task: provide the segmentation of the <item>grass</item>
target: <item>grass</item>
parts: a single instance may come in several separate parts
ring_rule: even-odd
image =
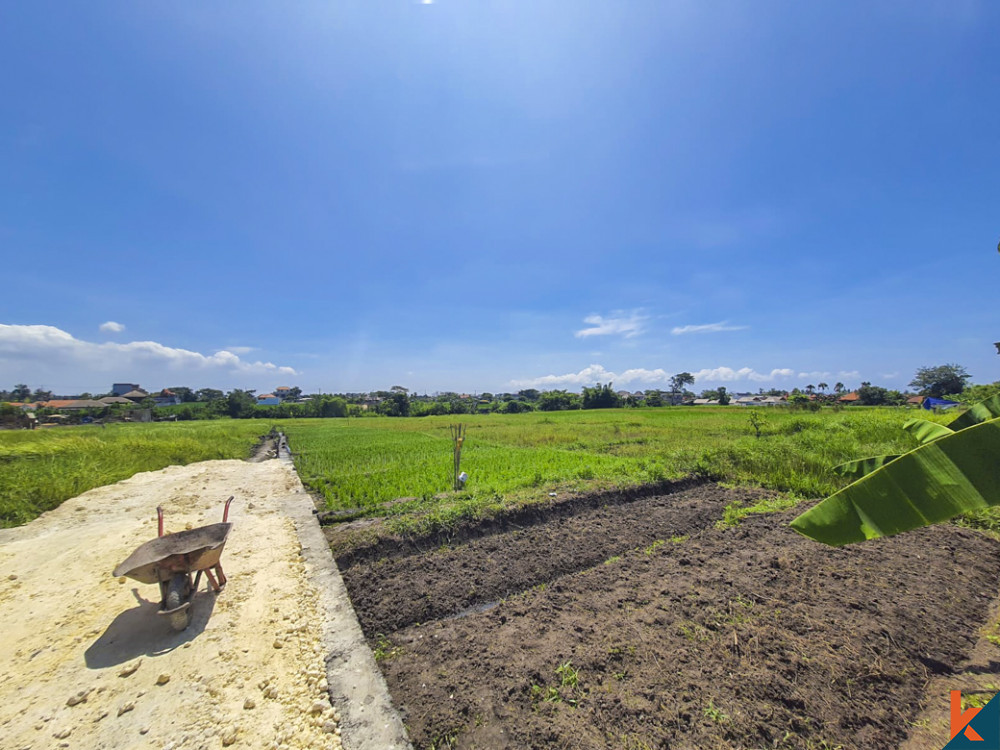
[[[376,645],[373,651],[373,655],[376,662],[385,661],[396,657],[403,653],[402,647],[397,647],[392,644],[385,635],[380,633],[376,637]]]
[[[906,410],[858,408],[810,413],[774,408],[756,427],[748,422],[748,410],[740,408],[669,408],[413,418],[409,419],[375,418],[360,420],[290,420],[283,422],[302,481],[333,510],[352,510],[361,515],[388,516],[391,530],[402,533],[419,533],[448,527],[463,518],[489,516],[516,504],[548,502],[549,494],[627,486],[697,475],[738,485],[757,486],[779,490],[784,496],[754,506],[729,508],[723,523],[734,524],[747,514],[789,508],[803,498],[830,495],[847,482],[830,471],[834,465],[853,459],[904,451],[917,446],[915,440],[900,427],[914,412]],[[450,492],[452,464],[449,425],[460,421],[469,428],[462,454],[462,468],[470,475],[465,491]],[[951,417],[929,416],[945,422]]]
[[[139,472],[157,470],[172,465],[212,459],[247,458],[259,435],[269,432],[270,423],[250,420],[139,424],[111,424],[103,428],[98,425],[0,432],[0,527],[10,527],[25,523],[66,500],[92,488],[120,481]]]
[[[848,460],[909,450],[917,444],[900,426],[914,414],[908,410],[856,408],[805,413],[781,408],[766,411],[766,419],[751,425],[746,408],[674,407],[452,417],[278,420],[277,425],[287,433],[301,480],[332,509],[363,516],[387,516],[391,532],[414,533],[445,529],[464,518],[489,516],[516,505],[549,502],[551,494],[625,487],[695,475],[740,485],[777,489],[783,496],[748,507],[729,507],[723,523],[734,524],[747,514],[791,507],[801,498],[828,496],[847,482],[830,471],[834,465]],[[272,420],[217,420],[166,424],[118,424],[29,431],[0,431],[0,526],[20,525],[82,491],[166,466],[216,458],[245,458],[256,438],[270,430]],[[460,421],[468,427],[461,462],[470,479],[462,492],[452,492],[452,447],[449,426]],[[982,527],[991,516],[970,521]],[[952,417],[921,414],[943,422]]]
[[[962,696],[962,709],[963,711],[970,707],[978,708],[982,708],[1000,692],[1000,686],[993,683],[987,683],[982,690],[972,691],[963,691]]]
[[[714,722],[719,723],[728,723],[730,719],[728,715],[718,707],[714,705],[713,699],[709,699],[708,704],[703,709],[704,716]]]
[[[566,697],[574,695],[580,683],[579,670],[573,668],[571,662],[567,661],[556,668],[554,672],[560,686],[546,686],[535,683],[531,684],[529,691],[530,698],[534,702],[560,703],[564,702],[574,708],[578,707],[579,699],[574,697]]]

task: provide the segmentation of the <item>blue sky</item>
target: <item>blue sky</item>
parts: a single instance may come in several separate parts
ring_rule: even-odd
[[[0,302],[0,389],[22,382],[66,393],[109,390],[112,382],[269,390],[284,383],[312,391],[358,391],[402,385],[419,391],[578,387],[609,379],[630,390],[658,387],[679,370],[697,374],[696,390],[725,384],[731,391],[868,381],[903,389],[920,366],[959,362],[981,383],[1000,379],[998,294],[1000,222],[1000,4],[967,0],[931,2],[367,2],[228,3],[0,3],[0,241],[4,284]]]

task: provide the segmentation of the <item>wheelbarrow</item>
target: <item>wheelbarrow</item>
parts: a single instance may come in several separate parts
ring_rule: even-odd
[[[158,583],[161,597],[159,615],[167,617],[173,630],[182,631],[189,625],[191,600],[204,572],[213,591],[219,593],[227,581],[219,560],[232,526],[228,521],[229,506],[234,498],[230,496],[224,506],[223,522],[163,535],[163,507],[157,507],[158,537],[143,544],[112,572],[115,577],[126,576],[142,583]]]

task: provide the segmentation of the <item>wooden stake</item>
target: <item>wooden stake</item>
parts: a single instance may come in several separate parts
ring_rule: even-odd
[[[450,425],[450,427],[453,443],[453,488],[456,492],[461,489],[461,484],[459,479],[460,471],[461,450],[465,437],[465,429],[462,424]]]

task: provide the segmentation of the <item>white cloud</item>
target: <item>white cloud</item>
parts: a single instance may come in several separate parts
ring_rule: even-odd
[[[258,347],[244,346],[230,346],[226,347],[226,351],[228,351],[238,355],[243,355],[255,351]]]
[[[112,321],[108,321],[100,325],[99,330],[106,332],[110,332],[117,333],[121,332],[125,330],[125,325]]]
[[[608,370],[599,364],[592,364],[578,372],[559,375],[547,375],[534,378],[511,380],[510,385],[517,388],[569,388],[575,386],[588,386],[609,381],[622,386],[634,383],[649,385],[668,385],[672,374],[661,368],[654,369],[638,368],[628,369],[618,373]],[[795,376],[795,371],[789,368],[776,368],[767,373],[760,373],[749,367],[733,369],[726,366],[712,369],[703,369],[693,373],[697,383],[706,382],[731,382],[743,380],[757,382],[774,382]]]
[[[223,350],[207,355],[202,353],[168,346],[152,341],[117,342],[98,343],[81,340],[56,327],[44,325],[0,325],[0,378],[22,382],[42,382],[61,389],[92,388],[108,379],[149,381],[152,388],[166,380],[189,379],[196,386],[206,382],[219,383],[222,378],[232,381],[258,375],[278,375],[293,376],[299,374],[294,368],[261,361],[243,361],[234,351]]]
[[[761,373],[749,367],[744,367],[737,370],[727,367],[720,367],[712,369],[703,369],[693,373],[697,382],[705,381],[712,382],[731,382],[745,380],[756,382],[772,382],[794,377],[796,372],[789,368],[776,368],[767,373]]]
[[[582,338],[603,335],[622,335],[626,338],[631,338],[643,332],[643,324],[649,317],[641,315],[639,311],[634,311],[627,315],[622,311],[614,311],[611,317],[606,318],[600,315],[593,314],[584,318],[584,322],[593,326],[575,332],[575,337]]]
[[[593,364],[576,373],[571,373],[560,375],[549,375],[533,378],[509,381],[512,386],[521,388],[534,387],[542,387],[559,388],[576,385],[588,385],[615,379],[615,373],[607,371],[602,365]]]
[[[690,325],[674,327],[670,332],[674,335],[690,334],[745,330],[750,326],[732,326],[728,325],[728,320],[716,323],[696,325]]]
[[[798,378],[803,379],[821,379],[833,377],[830,372],[822,371],[814,371],[810,372],[798,372]]]

